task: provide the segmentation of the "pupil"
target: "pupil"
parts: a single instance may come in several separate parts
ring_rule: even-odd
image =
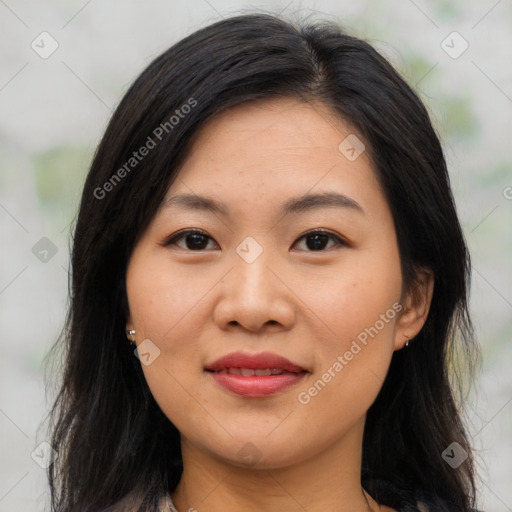
[[[311,244],[307,243],[308,248],[311,249],[320,249],[325,247],[325,243],[327,239],[327,235],[323,234],[317,234],[313,235],[310,235],[307,237],[308,241],[313,241],[313,244]]]
[[[187,236],[187,248],[192,249],[200,249],[204,248],[205,244],[205,239],[204,235],[198,234],[191,234]],[[189,243],[192,238],[193,242]]]

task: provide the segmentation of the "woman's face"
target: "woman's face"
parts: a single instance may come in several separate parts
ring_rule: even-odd
[[[133,251],[126,276],[130,313],[127,326],[136,330],[136,339],[147,383],[160,407],[181,433],[183,443],[232,464],[276,468],[304,460],[348,438],[360,440],[365,414],[382,386],[393,353],[420,329],[411,323],[402,290],[400,260],[392,217],[367,155],[348,125],[333,117],[324,107],[287,99],[240,105],[216,117],[204,128],[161,207]]]

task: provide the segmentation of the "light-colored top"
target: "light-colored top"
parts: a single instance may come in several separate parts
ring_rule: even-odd
[[[162,512],[178,512],[174,505],[173,501],[169,495],[167,495],[162,501],[161,508]],[[421,512],[428,512],[428,509],[423,503],[419,502],[417,506],[418,506],[418,511]],[[189,512],[193,512],[195,509],[191,508]]]

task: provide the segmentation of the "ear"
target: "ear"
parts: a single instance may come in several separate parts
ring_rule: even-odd
[[[396,324],[394,345],[396,351],[404,348],[407,341],[412,339],[419,333],[426,321],[430,308],[433,293],[434,283],[434,277],[433,272],[429,269],[421,268],[416,270],[416,275],[413,283],[410,288],[405,294],[401,303],[403,307]]]

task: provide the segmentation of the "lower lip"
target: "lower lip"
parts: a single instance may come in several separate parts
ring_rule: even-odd
[[[264,397],[284,390],[296,384],[305,376],[306,372],[296,373],[287,373],[278,375],[264,376],[246,376],[222,373],[209,372],[219,385],[234,393],[244,397]]]

